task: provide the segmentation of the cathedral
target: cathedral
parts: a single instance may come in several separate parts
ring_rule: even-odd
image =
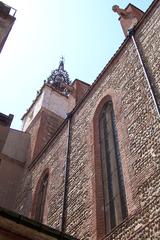
[[[115,4],[112,9],[118,17],[123,31],[126,37],[124,41],[111,59],[97,77],[92,86],[76,78],[72,83],[65,68],[64,59],[60,59],[58,66],[43,83],[34,100],[22,117],[23,126],[21,132],[10,127],[13,118],[13,114],[7,115],[0,113],[0,240],[49,240],[53,239],[94,240],[160,240],[160,0],[154,0],[145,13],[135,6],[129,3],[124,10]],[[15,16],[10,16],[9,7],[0,1],[0,43],[2,48],[15,20]],[[13,21],[11,25],[6,24],[9,18]],[[7,25],[7,32],[4,30]]]

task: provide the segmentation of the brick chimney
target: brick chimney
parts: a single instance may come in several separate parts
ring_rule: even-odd
[[[113,11],[118,13],[119,17],[120,16],[119,18],[123,31],[126,37],[128,34],[129,30],[130,30],[136,25],[143,15],[144,13],[143,11],[131,4],[127,4],[129,5],[124,9],[121,9],[118,5],[114,5],[112,8]]]

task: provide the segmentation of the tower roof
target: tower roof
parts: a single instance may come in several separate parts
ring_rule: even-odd
[[[64,59],[63,56],[60,60],[58,68],[52,71],[50,76],[48,77],[47,82],[49,84],[53,86],[58,90],[61,92],[63,92],[65,95],[69,93],[68,92],[67,88],[65,88],[65,85],[70,85],[71,83],[71,81],[70,81],[68,72],[64,69]]]

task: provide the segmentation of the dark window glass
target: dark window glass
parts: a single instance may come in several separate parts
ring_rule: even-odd
[[[118,137],[114,113],[113,109],[113,105],[111,101],[108,101],[104,106],[101,112],[99,122],[100,120],[100,141],[101,149],[102,171],[103,180],[104,200],[104,204],[106,223],[106,231],[108,232],[112,230],[116,226],[122,222],[127,215],[126,201],[122,170],[121,165],[121,161],[119,148],[118,141]]]
[[[48,181],[48,174],[46,174],[42,179],[40,185],[39,190],[36,197],[37,201],[36,202],[35,217],[35,220],[39,222],[43,222],[43,217],[45,204],[46,196]]]

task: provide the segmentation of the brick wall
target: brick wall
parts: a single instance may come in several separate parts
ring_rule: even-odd
[[[141,239],[142,235],[151,240],[159,235],[159,193],[157,190],[157,184],[159,180],[159,151],[160,125],[146,81],[145,77],[134,46],[130,38],[123,45],[116,56],[99,77],[96,83],[86,98],[75,112],[72,119],[71,125],[70,163],[68,192],[67,203],[67,211],[66,232],[81,239],[100,239],[105,236],[103,214],[103,200],[101,174],[101,166],[99,150],[98,127],[98,113],[109,95],[112,98],[115,114],[118,132],[120,151],[121,155],[129,218],[118,227],[108,236],[104,239]],[[43,153],[30,170],[26,172],[19,204],[18,209],[22,213],[27,215],[32,207],[32,200],[28,200],[30,196],[33,200],[36,185],[40,176],[46,168],[50,168],[50,175],[47,198],[48,214],[47,224],[55,228],[60,229],[60,225],[62,210],[62,202],[64,183],[64,166],[66,157],[67,129],[67,124],[57,137]],[[136,36],[142,49],[146,53],[143,57],[153,75],[152,79],[156,85],[159,79],[159,70],[158,68],[159,60],[157,56],[157,49],[159,49],[160,40],[158,32],[154,30],[159,28],[159,2],[155,1],[155,5],[151,11],[137,30]],[[26,183],[30,178],[30,187]],[[143,37],[144,31],[147,37]],[[23,209],[19,208],[23,204]],[[149,56],[148,60],[145,59]]]
[[[83,97],[89,88],[90,85],[83,82],[77,79],[76,79],[72,85],[73,85],[75,90],[74,91],[73,95],[75,99],[76,103],[77,104]]]
[[[48,141],[54,134],[63,121],[63,118],[60,117],[46,109],[43,108],[41,112],[41,121],[39,126],[38,133],[36,137],[36,145],[34,151],[33,158],[37,156],[37,155]]]
[[[31,159],[33,160],[38,154],[41,150],[58,128],[61,124],[63,122],[63,118],[60,117],[48,110],[44,108],[42,108],[40,112],[37,115],[29,127],[26,132],[30,134],[31,144]]]

